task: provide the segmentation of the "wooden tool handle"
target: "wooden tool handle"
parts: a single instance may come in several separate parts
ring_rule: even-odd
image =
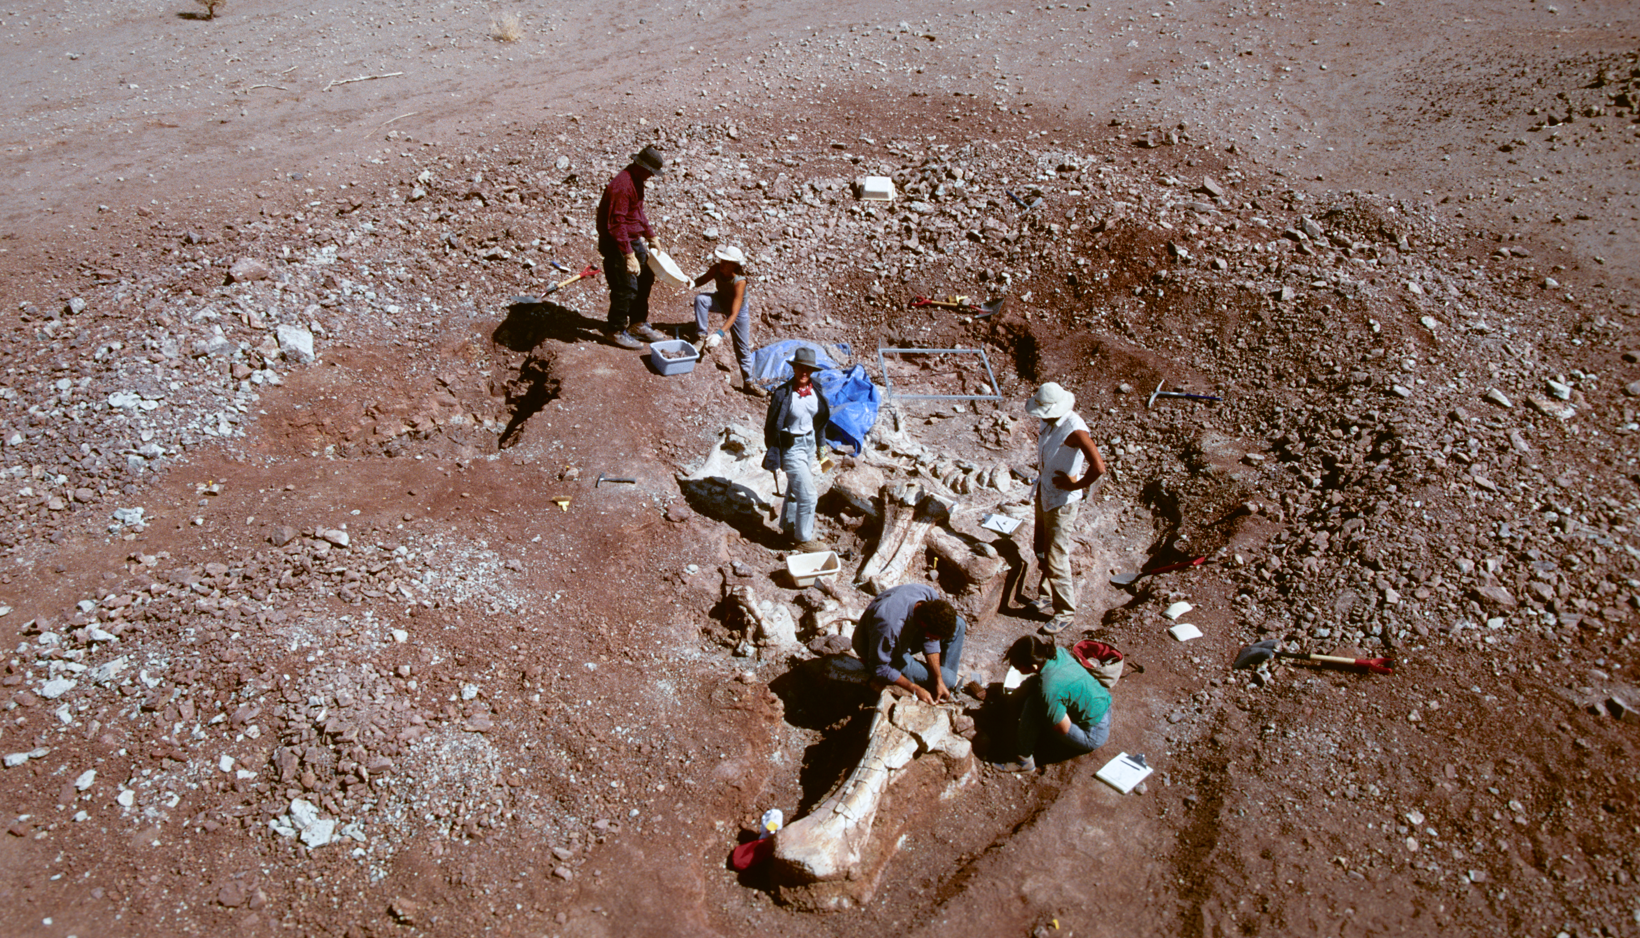
[[[1383,658],[1368,659],[1364,658],[1352,658],[1315,654],[1295,654],[1294,657],[1300,657],[1316,662],[1361,668],[1374,673],[1385,674],[1393,674],[1393,661]]]

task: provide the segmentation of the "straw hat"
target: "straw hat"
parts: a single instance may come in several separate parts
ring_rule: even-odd
[[[718,260],[735,263],[744,267],[746,264],[746,257],[742,250],[736,247],[730,246],[719,246],[714,251],[714,255]]]
[[[1075,402],[1074,395],[1055,382],[1048,382],[1040,387],[1028,404],[1026,410],[1029,415],[1045,420],[1056,420],[1072,410]]]

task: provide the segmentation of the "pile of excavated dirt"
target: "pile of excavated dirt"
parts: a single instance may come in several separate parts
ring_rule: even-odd
[[[1631,180],[1640,85],[1632,12],[1619,4],[1511,12],[1487,26],[1450,11],[1243,5],[907,9],[885,24],[864,5],[739,11],[688,2],[606,30],[574,8],[541,15],[515,44],[494,39],[488,10],[403,2],[351,20],[230,6],[211,24],[151,4],[117,14],[6,10],[18,88],[0,116],[14,170],[0,244],[0,635],[9,643],[0,726],[0,887],[18,934],[816,934],[875,932],[1049,935],[1444,932],[1591,935],[1635,932],[1636,756],[1640,387]],[[701,481],[711,451],[758,448],[763,402],[743,394],[729,342],[671,378],[604,340],[599,278],[521,303],[596,261],[591,212],[608,177],[646,143],[668,152],[648,205],[666,248],[693,276],[724,243],[749,253],[756,343],[805,338],[894,389],[869,440],[828,475],[915,484],[950,510],[949,528],[1013,563],[1026,555],[1035,428],[1022,402],[1047,379],[1072,389],[1111,470],[1089,499],[1080,534],[1081,617],[1061,641],[1094,636],[1128,653],[1107,748],[1022,778],[984,769],[954,791],[913,782],[884,803],[897,851],[861,908],[826,916],[783,905],[767,875],[729,871],[726,856],[770,806],[798,819],[850,772],[864,746],[871,701],[816,676],[838,614],[870,600],[850,580],[874,550],[882,523],[835,491],[821,500],[820,534],[840,552],[844,576],[820,589],[792,589],[764,491]],[[1042,622],[1012,592],[972,616],[963,670],[989,689],[960,699],[982,762],[1008,755],[1001,649]],[[1232,672],[1237,649],[1273,637],[1300,651],[1397,660],[1393,677],[1286,664]],[[1093,777],[1116,752],[1145,752],[1156,774],[1125,798]],[[653,321],[668,333],[691,326],[690,294],[656,287]],[[1182,600],[1203,638],[1177,643],[1161,611]],[[992,316],[911,303],[956,295],[1005,304]],[[1116,587],[1109,576],[1198,557],[1210,562]],[[861,201],[859,180],[892,177],[894,202]],[[1466,23],[1455,50],[1430,46],[1436,20]],[[908,576],[961,586],[931,552]],[[738,595],[793,631],[749,629]],[[977,524],[990,511],[1028,520],[1011,538]],[[93,90],[117,60],[118,95]],[[1153,398],[1158,387],[1221,399]]]

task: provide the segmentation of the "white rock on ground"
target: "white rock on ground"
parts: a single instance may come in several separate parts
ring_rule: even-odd
[[[315,357],[313,334],[307,329],[293,324],[282,324],[277,327],[276,333],[280,349],[286,359],[296,361],[304,364],[311,363]]]

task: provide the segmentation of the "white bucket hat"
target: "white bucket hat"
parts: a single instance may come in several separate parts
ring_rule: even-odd
[[[731,246],[719,246],[714,251],[714,255],[718,260],[730,262],[738,264],[744,267],[746,264],[746,257],[742,250],[737,247]]]
[[[1066,390],[1060,384],[1049,382],[1040,387],[1028,404],[1026,410],[1029,415],[1045,420],[1056,420],[1072,410],[1075,402],[1074,394]]]

